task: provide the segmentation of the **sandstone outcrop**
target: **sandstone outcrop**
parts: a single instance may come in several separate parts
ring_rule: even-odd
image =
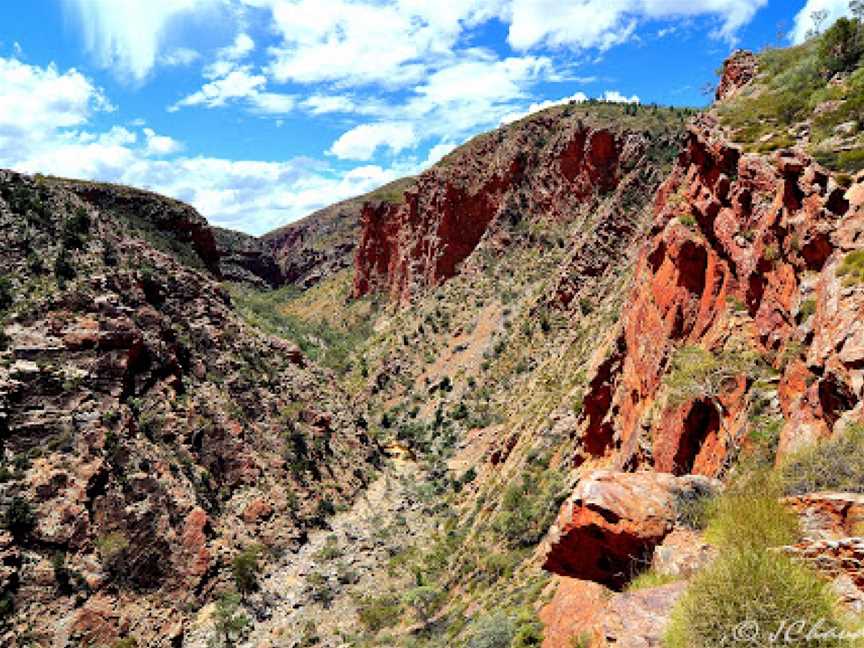
[[[709,496],[719,491],[719,483],[708,478],[690,475],[681,477],[656,472],[626,473],[596,471],[582,478],[573,493],[562,506],[558,519],[549,532],[543,567],[548,571],[567,577],[593,581],[615,589],[623,587],[641,568],[650,563],[654,549],[672,530],[678,518],[678,503],[685,500]]]
[[[751,81],[757,75],[757,59],[753,52],[738,50],[724,62],[722,74],[715,95],[716,100],[723,100],[733,96]]]
[[[697,398],[667,407],[662,384],[677,350],[692,344],[717,353],[751,352],[782,375],[775,387],[776,403],[786,422],[782,432],[780,456],[803,443],[829,435],[839,422],[861,418],[861,374],[856,322],[862,312],[861,293],[837,275],[844,256],[858,246],[855,236],[864,213],[855,200],[858,185],[845,189],[815,162],[797,153],[781,153],[772,157],[743,153],[725,139],[716,122],[708,115],[695,120],[676,168],[658,193],[651,236],[641,255],[619,335],[597,355],[582,418],[583,446],[592,456],[615,454],[618,465],[650,465],[662,471],[719,475],[733,449],[744,441],[746,405],[756,396],[753,387],[758,375],[744,373],[724,384],[715,399]],[[664,413],[652,414],[656,403]]]

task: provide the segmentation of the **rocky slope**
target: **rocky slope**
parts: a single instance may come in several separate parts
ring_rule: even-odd
[[[3,333],[0,369],[0,421],[3,441],[1,497],[4,509],[2,594],[3,608],[2,645],[110,645],[127,637],[152,646],[181,645],[190,617],[231,579],[231,562],[238,553],[254,545],[263,547],[262,564],[303,542],[306,533],[367,482],[377,460],[377,449],[356,422],[332,376],[310,364],[296,346],[251,328],[234,312],[229,296],[218,282],[219,256],[212,231],[193,209],[142,191],[2,173],[0,179],[3,272]]]

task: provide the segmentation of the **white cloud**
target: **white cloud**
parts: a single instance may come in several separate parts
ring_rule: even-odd
[[[171,50],[165,54],[159,57],[159,63],[169,67],[180,67],[190,65],[202,57],[197,51],[190,48],[182,47],[178,47]]]
[[[501,124],[508,124],[519,120],[531,114],[556,106],[571,103],[571,102],[582,103],[588,100],[588,96],[582,92],[578,92],[573,95],[557,100],[550,100],[532,103],[526,110],[510,113],[502,117],[500,121]]]
[[[576,2],[562,2],[558,0],[512,0],[508,40],[514,48],[525,50],[543,45],[606,49],[631,39],[640,19],[670,19],[699,16],[714,16],[721,23],[711,36],[732,42],[738,29],[750,21],[759,9],[767,4],[767,0],[583,0]]]
[[[797,44],[804,42],[808,33],[814,26],[812,18],[812,14],[817,11],[827,11],[827,19],[823,25],[823,29],[828,27],[840,17],[851,15],[849,4],[849,0],[807,0],[806,4],[795,17],[794,26],[791,36],[792,41]]]
[[[394,87],[418,82],[432,69],[447,61],[464,29],[501,14],[506,8],[506,0],[463,0],[457,3],[434,3],[422,0],[392,0],[385,2],[366,0],[245,0],[246,4],[268,7],[282,39],[280,46],[271,48],[272,60],[269,70],[276,80],[306,83],[329,81],[351,86],[373,83]]]
[[[101,132],[93,128],[91,119],[94,113],[111,107],[101,91],[76,70],[58,71],[54,65],[43,68],[0,57],[0,167],[33,173],[38,172],[128,184],[157,191],[191,203],[212,222],[258,234],[294,220],[335,201],[361,194],[412,171],[407,167],[397,165],[387,169],[369,164],[343,173],[331,170],[326,163],[301,157],[281,162],[231,160],[201,156],[178,157],[182,144],[147,127],[139,132],[118,125]],[[132,120],[130,126],[143,123]]]
[[[229,100],[245,98],[256,95],[266,84],[267,80],[265,76],[251,73],[252,67],[247,65],[230,70],[224,77],[204,84],[200,90],[186,97],[175,104],[175,108],[185,106],[195,106],[202,105],[210,108],[224,106]]]
[[[387,148],[395,154],[417,143],[414,128],[410,123],[400,122],[382,122],[373,124],[364,124],[347,131],[334,142],[328,152],[341,159],[367,161],[373,157],[377,149],[382,147]]]
[[[425,161],[420,165],[421,169],[425,169],[435,164],[448,154],[458,147],[458,145],[454,143],[444,142],[433,146],[430,150]]]
[[[231,45],[219,51],[220,58],[224,58],[230,60],[239,60],[244,58],[254,50],[255,46],[254,40],[247,33],[239,33]]]
[[[0,58],[0,156],[25,153],[32,147],[37,147],[57,129],[77,127],[87,122],[93,112],[110,111],[112,107],[100,89],[96,87],[78,71],[71,69],[61,74],[53,64],[45,68],[25,64],[15,59]]]
[[[171,155],[180,151],[183,147],[179,142],[170,137],[156,134],[155,130],[148,128],[142,129],[146,139],[146,145],[145,154],[152,156],[164,156]]]
[[[618,103],[640,103],[640,98],[636,95],[634,95],[627,97],[616,90],[608,90],[604,92],[603,99],[604,101]]]
[[[84,33],[85,46],[101,66],[115,70],[122,76],[138,81],[144,80],[155,64],[170,27],[175,26],[181,19],[202,11],[207,11],[218,7],[222,4],[220,0],[65,0],[64,7],[79,19]]]

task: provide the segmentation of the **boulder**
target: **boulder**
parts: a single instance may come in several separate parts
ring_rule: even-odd
[[[647,564],[655,547],[672,531],[678,516],[677,504],[679,500],[713,493],[720,489],[719,481],[701,476],[690,475],[679,477],[665,473],[622,473],[603,470],[591,473],[580,481],[574,492],[563,505],[546,541],[544,569],[560,575],[593,581],[618,590],[629,581],[640,565]]]

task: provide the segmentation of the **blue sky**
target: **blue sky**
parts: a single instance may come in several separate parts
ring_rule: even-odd
[[[190,202],[216,224],[259,234],[297,219],[318,208],[419,171],[473,135],[554,102],[590,97],[695,106],[707,103],[701,88],[716,81],[714,71],[734,47],[754,49],[803,39],[812,10],[827,8],[833,18],[846,11],[847,0],[246,0],[31,0],[0,5],[0,167],[119,182],[149,188]]]

